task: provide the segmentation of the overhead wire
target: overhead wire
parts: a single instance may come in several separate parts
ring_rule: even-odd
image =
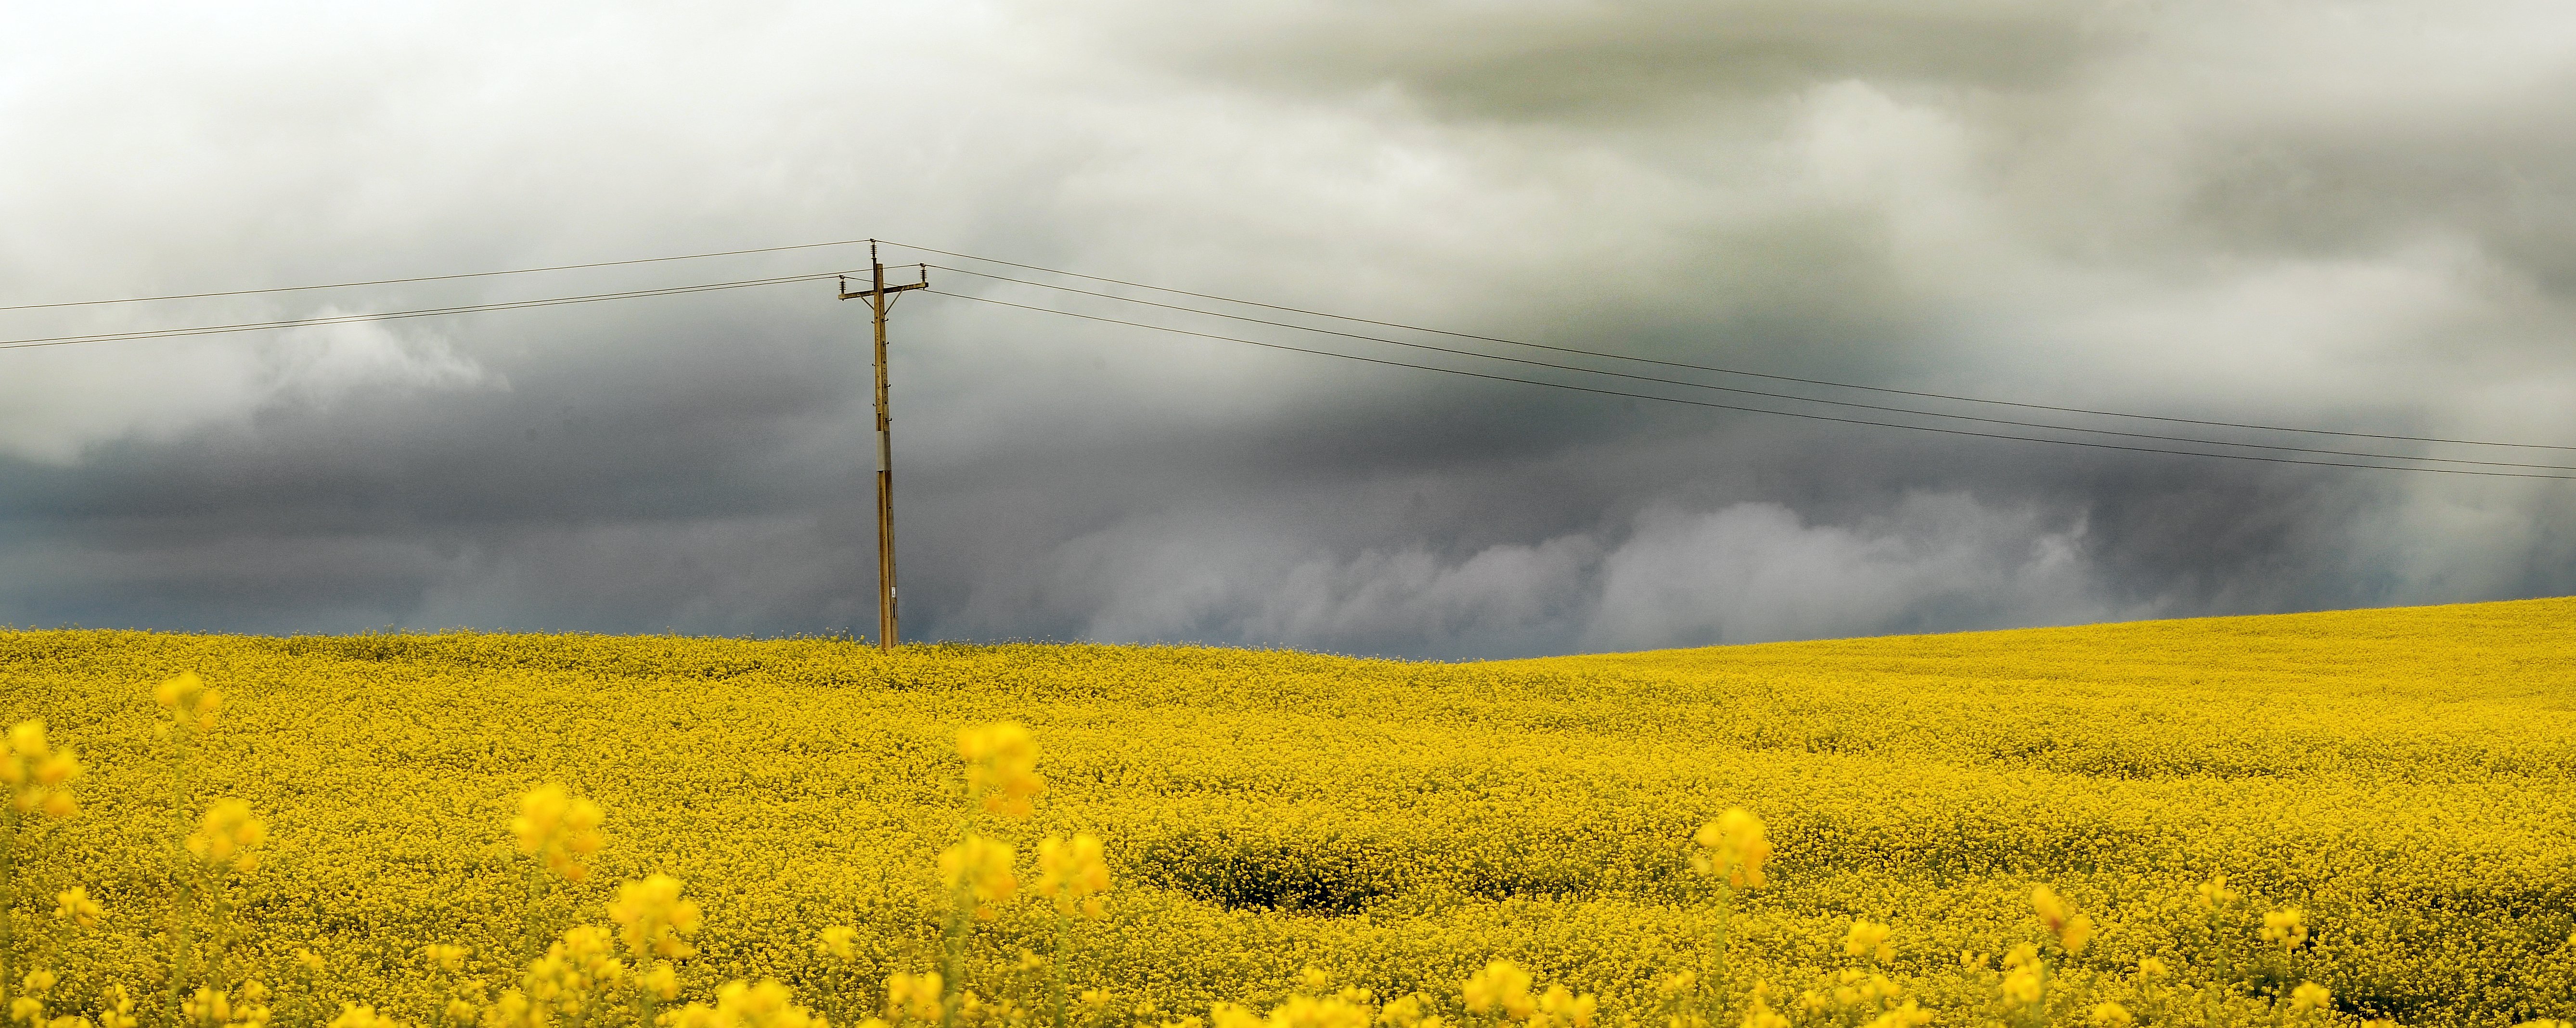
[[[196,299],[428,282],[670,262],[721,257],[782,252],[851,245],[875,241],[868,238],[655,257],[476,272],[346,282],[314,285],[272,287],[139,297],[10,305],[0,306],[1,311],[109,305],[187,299]]]
[[[3,311],[274,293],[462,279],[802,250],[867,242],[1097,282],[1328,319],[1605,359],[1880,393],[2059,412],[2255,430],[2430,443],[2576,451],[2576,447],[2315,429],[2140,414],[1970,397],[1771,374],[1536,343],[1326,312],[1141,283],[887,240],[860,239],[472,273],[107,300],[0,306]],[[1001,281],[1208,316],[1514,364],[1777,400],[2048,431],[2090,434],[2188,445],[2228,447],[2380,460],[2576,472],[2576,467],[2443,457],[2375,453],[2145,433],[1950,413],[1772,392],[1533,360],[1303,325],[938,265],[943,270]],[[1374,358],[1089,315],[934,289],[941,295],[1097,321],[1371,363],[1623,397],[1755,413],[1937,433],[2119,450],[2349,468],[2564,480],[2569,476],[2402,465],[2366,464],[2042,438],[1698,401]],[[559,297],[232,324],[0,340],[0,350],[231,333],[613,301],[842,278],[865,272],[835,271]]]
[[[2191,418],[2013,401],[1825,380],[1566,347],[1341,314],[1192,291],[940,249],[891,240],[877,240],[889,246],[1082,279],[1305,315],[1564,353],[1755,378],[1923,398],[2079,414],[2230,428],[2443,444],[2576,451],[2576,445],[2520,443],[2350,431]]]
[[[2051,439],[1878,421],[1804,412],[1786,411],[1615,390],[1405,362],[1229,336],[1018,303],[964,293],[951,292],[932,287],[925,292],[978,302],[1061,316],[1293,352],[1332,357],[1378,365],[1416,369],[1490,380],[1716,409],[1955,435],[2145,453],[2204,457],[2272,463],[2388,471],[2534,479],[2576,480],[2576,475],[2558,475],[2452,468],[2397,466],[2155,448],[2077,440]]]
[[[2353,451],[2124,431],[1960,414],[1803,396],[1548,362],[1322,328],[1021,279],[933,263],[929,267],[999,281],[1220,318],[1379,343],[1523,365],[1780,400],[1972,422],[2174,443],[2259,449],[2386,460],[2419,461],[2544,470],[2576,471],[2576,466]]]
[[[230,324],[6,340],[0,340],[0,350],[221,334],[522,309],[719,291],[831,279],[852,274],[846,270],[595,294],[473,304],[388,312],[375,312]]]

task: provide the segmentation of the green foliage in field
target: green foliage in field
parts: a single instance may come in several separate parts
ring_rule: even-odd
[[[1459,984],[1497,957],[1601,999],[1603,1017],[1657,1017],[1660,978],[1717,967],[1713,886],[1688,870],[1692,833],[1732,805],[1765,820],[1775,851],[1765,886],[1738,895],[1728,931],[1737,998],[1756,977],[1797,1024],[1834,1023],[1797,1000],[1846,969],[1876,967],[1947,1024],[2003,1020],[2004,953],[2044,937],[2029,896],[2045,883],[2098,922],[2091,944],[2051,974],[2053,1018],[2080,1024],[2101,1000],[2121,1001],[2142,1021],[2273,1023],[2305,980],[2331,992],[2333,1018],[2497,1025],[2576,1010],[2576,600],[2547,601],[1441,665],[1181,647],[914,646],[890,656],[844,642],[450,634],[281,639],[94,631],[0,632],[0,719],[40,718],[85,761],[80,817],[25,822],[18,921],[41,925],[57,891],[79,885],[108,912],[98,929],[23,931],[19,961],[55,967],[64,1009],[87,1010],[111,984],[151,994],[167,979],[177,845],[217,796],[244,799],[269,826],[255,870],[221,875],[226,978],[266,981],[281,1021],[322,1020],[346,998],[428,1025],[463,979],[514,984],[528,955],[529,868],[507,827],[528,789],[557,782],[607,811],[586,877],[541,893],[542,934],[603,920],[620,882],[668,872],[704,909],[679,992],[703,1000],[724,980],[775,978],[836,1023],[876,1013],[886,975],[938,967],[948,900],[933,863],[960,828],[959,728],[1013,719],[1037,739],[1046,786],[1031,819],[986,825],[1027,863],[1042,835],[1097,834],[1115,880],[1105,921],[1081,923],[1069,987],[1109,991],[1094,1015],[1153,1024],[1224,1001],[1278,1002],[1306,969],[1389,998],[1420,990],[1458,1014]],[[1050,952],[1056,912],[1022,901],[975,929],[970,984],[987,996],[1043,992],[1022,951]],[[223,719],[182,764],[151,685],[190,670],[223,689]],[[2293,949],[2258,939],[2264,912],[2298,907],[2309,936]],[[1891,926],[1886,960],[1846,952],[1856,919]],[[2192,900],[2214,874],[2243,895],[2213,915]],[[466,947],[453,975],[423,962],[431,942]],[[819,932],[850,925],[846,961],[817,950]],[[2172,968],[2160,982],[2137,973],[2142,956]]]

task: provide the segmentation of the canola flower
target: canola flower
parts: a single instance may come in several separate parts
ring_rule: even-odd
[[[677,970],[670,962],[660,962],[652,965],[636,977],[636,981],[643,994],[651,999],[665,1002],[678,999],[680,986]]]
[[[194,671],[187,671],[160,683],[155,689],[156,703],[172,717],[164,727],[165,731],[174,728],[182,732],[208,733],[216,727],[223,704],[223,698],[220,691],[208,685]]]
[[[2006,974],[1999,987],[2001,1000],[2008,1009],[2025,1010],[2042,1023],[2047,1022],[2051,981],[2050,968],[2038,947],[2025,943],[2012,949],[2004,959]],[[2045,883],[2033,888],[2029,902],[2040,925],[2067,958],[2079,955],[2087,947],[2095,929],[2089,915],[2079,912]]]
[[[2046,982],[2045,969],[2036,946],[2027,942],[2016,946],[2005,955],[2002,962],[2004,974],[2000,987],[2001,998],[2009,1009],[2039,1006],[2042,1002]]]
[[[463,969],[465,959],[470,952],[466,947],[446,944],[430,944],[422,948],[422,954],[427,965],[433,969],[453,974],[459,972]]]
[[[1102,896],[1110,887],[1110,873],[1104,860],[1101,839],[1088,833],[1078,833],[1069,839],[1051,836],[1041,841],[1037,849],[1039,875],[1035,887],[1036,894],[1049,898],[1060,914],[1069,917],[1099,918],[1105,915]]]
[[[1537,1011],[1537,999],[1530,992],[1533,980],[1528,973],[1509,960],[1493,960],[1460,985],[1466,1010],[1480,1014],[1498,1014],[1512,1020],[1525,1020]]]
[[[57,921],[69,927],[84,929],[95,928],[106,915],[104,910],[88,896],[86,888],[82,886],[75,886],[57,894],[54,916]]]
[[[167,1009],[175,1009],[182,1020],[205,1028],[242,1023],[265,1023],[269,1009],[252,997],[243,1002],[244,1017],[236,1019],[229,1013],[231,998],[222,990],[200,986],[191,998],[186,988],[207,968],[195,964],[196,899],[201,892],[213,900],[208,911],[213,949],[211,965],[220,965],[227,956],[233,928],[221,878],[226,872],[250,873],[259,867],[258,849],[266,839],[266,825],[245,801],[228,797],[214,800],[181,845],[194,866],[178,869],[178,921],[166,935],[171,956],[170,973],[166,976]]]
[[[2054,936],[2067,954],[2081,954],[2095,931],[2089,915],[2077,912],[2045,884],[2033,888],[2032,905],[2044,929]]]
[[[1851,1028],[1913,1008],[1969,1025],[2001,1017],[1997,961],[1914,962],[1917,949],[1999,953],[2040,938],[2051,1020],[2074,1024],[2115,1002],[2142,1023],[2347,1024],[2399,1010],[2417,1028],[2561,1019],[2563,908],[2549,891],[2572,820],[2553,806],[2568,748],[2566,716],[2515,694],[2564,677],[2563,644],[2500,643],[2469,623],[2565,625],[2576,605],[2531,606],[1812,644],[1450,667],[1170,648],[928,646],[887,659],[817,642],[439,636],[279,640],[18,632],[14,665],[57,733],[105,760],[80,782],[86,817],[32,823],[31,900],[84,881],[116,911],[65,946],[58,918],[16,950],[60,973],[44,1012],[108,1025],[107,984],[161,984],[154,937],[172,923],[167,898],[140,891],[184,833],[133,804],[159,790],[145,726],[113,703],[120,648],[225,670],[229,707],[314,731],[191,750],[196,778],[271,813],[273,840],[227,969],[188,986],[236,987],[245,973],[287,982],[276,1019],[303,1028],[352,999],[412,1021],[440,1018],[450,978],[402,955],[431,940],[504,954],[512,877],[473,816],[532,776],[579,774],[632,830],[577,883],[554,878],[556,920],[604,924],[611,954],[634,962],[605,912],[621,881],[660,872],[703,889],[705,927],[670,1002],[711,1004],[721,982],[777,980],[811,1010],[873,1010],[884,974],[930,963],[945,885],[927,870],[956,812],[955,764],[920,740],[1005,716],[1025,722],[1054,786],[1031,797],[1035,827],[985,821],[980,832],[1015,849],[1016,896],[976,920],[958,1023],[1044,1022],[1043,979],[1058,969],[1120,998],[1081,1008],[1084,1028],[1166,1027],[1230,1001],[1267,1016],[1283,1003],[1282,953],[1397,991],[1422,986],[1421,1016],[1464,1015],[1460,978],[1504,955],[1597,1000],[1596,1023],[1722,1028],[1752,1016],[1747,981],[1820,991],[1867,997]],[[1735,1003],[1716,1021],[1699,997],[1721,991],[1705,930],[1720,893],[1672,879],[1673,849],[1728,799],[1765,814],[1776,855],[1734,926]],[[1097,835],[1120,890],[1117,920],[1086,924],[1078,960],[1024,962],[1057,915],[1028,850],[1079,829]],[[1890,999],[1843,948],[1855,910],[1905,926]],[[2065,930],[2031,933],[2036,882],[2085,901],[2098,926],[2070,959]],[[630,1024],[654,964],[636,963],[588,1014],[596,1028]],[[2290,957],[2260,935],[2261,914],[2298,906],[2308,936]],[[2225,868],[2229,899],[2202,909],[2172,867]],[[421,774],[395,788],[335,779],[345,766]],[[2295,1011],[2299,975],[2353,996]],[[2477,917],[2415,900],[2460,889],[2482,896]],[[823,927],[850,927],[849,958],[816,957]],[[299,944],[334,958],[308,982],[290,954]],[[1658,987],[1688,969],[1704,975],[1678,1007]],[[2469,796],[2532,813],[2509,821],[2473,816]],[[2406,946],[2381,945],[2367,925],[2409,924]]]
[[[934,1022],[942,1019],[945,1008],[945,981],[938,972],[898,973],[888,977],[884,985],[885,1000],[883,1017],[889,1022],[900,1023],[904,1021]]]
[[[8,730],[5,756],[0,754],[0,782],[10,790],[10,814],[20,816],[36,812],[52,818],[70,817],[79,807],[66,785],[80,775],[82,769],[71,747],[55,747],[47,741],[45,722],[31,719],[14,725]]]
[[[1222,1002],[1211,1005],[1208,1023],[1215,1028],[1368,1028],[1375,1023],[1400,1028],[1435,1028],[1443,1022],[1438,1015],[1424,1013],[1420,995],[1406,995],[1382,1008],[1376,1006],[1374,992],[1353,985],[1331,990],[1331,975],[1319,968],[1308,966],[1297,975],[1298,989],[1263,1016],[1244,1004]],[[1094,990],[1083,997],[1086,1008],[1106,1011],[1110,1002],[1108,994]],[[1133,1013],[1140,1018],[1150,1018],[1156,1011],[1150,1003],[1140,1004]],[[1183,1019],[1194,1024],[1195,1018]]]
[[[614,998],[613,994],[626,978],[627,967],[615,955],[609,931],[587,924],[569,927],[549,947],[545,955],[530,963],[521,978],[520,990],[532,1018],[554,1013],[576,1022]]]
[[[588,874],[584,860],[599,849],[602,841],[598,830],[604,816],[603,810],[589,799],[576,797],[561,785],[548,783],[522,795],[519,814],[510,824],[521,852],[537,859],[548,872],[568,882],[581,882]]]
[[[44,1015],[40,995],[51,987],[51,972],[36,970],[21,985],[17,973],[17,951],[20,941],[16,916],[22,873],[19,865],[20,835],[30,814],[49,819],[69,818],[79,810],[67,784],[80,775],[82,769],[71,747],[56,747],[48,741],[43,720],[26,720],[13,725],[7,733],[5,752],[0,752],[0,783],[9,789],[9,803],[0,806],[0,998],[12,1017],[38,1024]],[[83,906],[57,910],[76,922],[85,912],[94,925],[96,906]],[[22,1016],[17,1003],[33,998],[39,1001]],[[12,984],[17,984],[17,997],[10,1000]]]
[[[1904,987],[1875,970],[1844,968],[1817,986],[1801,994],[1799,1009],[1809,1014],[1826,1016],[1839,1022],[1875,1024],[1883,1028],[1893,1028],[1930,1015],[1921,1010],[1916,1000],[1905,995]]]
[[[1537,1011],[1526,1021],[1530,1028],[1591,1028],[1598,1010],[1598,999],[1590,994],[1576,994],[1561,984],[1553,984],[1538,998]]]
[[[2260,937],[2263,942],[2277,945],[2285,952],[2297,949],[2307,941],[2308,934],[2303,911],[2296,906],[2281,910],[2269,911],[2264,914]]]
[[[695,954],[695,948],[686,940],[698,932],[702,916],[697,902],[680,896],[685,884],[669,875],[656,873],[646,878],[621,884],[617,899],[607,907],[608,917],[618,925],[628,953],[638,959],[683,960]]]
[[[1764,868],[1771,854],[1771,847],[1761,822],[1743,808],[1728,808],[1716,820],[1701,827],[1693,839],[1698,849],[1693,855],[1693,867],[1700,873],[1724,880],[1727,885],[1736,889],[1759,887],[1764,883]]]
[[[1888,940],[1891,933],[1889,926],[1862,920],[1855,920],[1843,938],[1843,948],[1846,955],[1865,958],[1881,963],[1893,960],[1895,952]]]
[[[329,1021],[327,1028],[405,1028],[400,1022],[389,1016],[379,1014],[374,1006],[355,1003],[344,1003],[339,1013]]]
[[[1445,1016],[1436,1012],[1428,999],[1420,993],[1408,993],[1387,1003],[1378,1010],[1378,1022],[1391,1028],[1448,1028],[1450,1022]],[[1184,1028],[1196,1028],[1193,1024]]]
[[[1264,1016],[1255,1014],[1246,1006],[1230,1003],[1219,1003],[1211,1007],[1209,1021],[1213,1028],[1371,1028],[1374,1012],[1360,995],[1301,995],[1290,996]]]
[[[2238,898],[2237,892],[2227,886],[2224,874],[2214,874],[2211,878],[2195,887],[2196,896],[2195,903],[2205,912],[2215,912],[2232,906]]]
[[[10,1000],[7,1009],[9,1019],[41,1028],[52,1025],[54,1020],[46,1016],[47,998],[56,980],[51,972],[39,969],[30,972],[19,980],[14,998]]]
[[[1717,819],[1701,826],[1693,837],[1694,850],[1690,859],[1694,870],[1719,882],[1715,937],[1717,969],[1714,1016],[1723,1019],[1731,1002],[1730,925],[1737,891],[1764,885],[1764,869],[1772,853],[1764,823],[1742,807],[1729,807]]]
[[[254,980],[242,986],[243,995],[237,999],[225,991],[202,985],[181,1005],[180,1012],[185,1023],[196,1028],[255,1028],[268,1024],[272,1011],[264,1004],[265,990]]]
[[[121,983],[110,983],[101,990],[97,1006],[100,1028],[135,1028],[137,1021],[134,1011],[136,1003]]]
[[[243,800],[223,798],[212,802],[195,831],[185,839],[185,849],[208,868],[227,867],[244,873],[256,870],[259,862],[257,850],[266,838],[266,825]]]
[[[1767,982],[1757,980],[1749,994],[1747,1011],[1740,1024],[1741,1028],[1791,1028],[1792,1023],[1788,1017],[1772,1008],[1769,1002],[1769,990]],[[1678,1025],[1689,1019],[1676,1015],[1668,1017],[1667,1025]]]
[[[1866,1022],[1865,1028],[1918,1028],[1933,1021],[1936,1015],[1931,1011],[1920,1008],[1915,1000],[1907,999]]]
[[[817,952],[836,960],[847,961],[855,959],[857,955],[855,943],[859,933],[855,927],[846,925],[835,925],[823,929],[819,935],[816,944]]]
[[[1073,922],[1076,917],[1097,919],[1106,915],[1102,895],[1110,886],[1110,875],[1104,859],[1102,841],[1088,833],[1078,833],[1069,839],[1050,835],[1038,844],[1038,876],[1034,891],[1051,901],[1056,911],[1056,934],[1053,958],[1048,963],[1053,1022],[1059,1028],[1067,1024],[1066,966],[1073,957]]]
[[[765,980],[757,983],[734,981],[726,983],[718,989],[714,1005],[694,1003],[675,1011],[666,1023],[672,1028],[824,1028],[824,1022],[793,1001],[789,990],[778,982]]]
[[[985,837],[971,835],[941,852],[937,863],[942,882],[952,894],[963,898],[966,907],[973,916],[989,919],[998,916],[997,905],[1008,901],[1016,894],[1017,881],[1013,867],[1015,850],[1010,845]]]
[[[965,759],[968,795],[987,812],[1023,819],[1033,811],[1035,797],[1044,791],[1043,779],[1036,772],[1037,751],[1032,737],[1024,725],[1007,721],[961,729],[958,736],[958,753]]]

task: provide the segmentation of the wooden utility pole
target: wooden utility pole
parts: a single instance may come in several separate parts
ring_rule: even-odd
[[[887,316],[896,293],[927,287],[926,267],[922,268],[920,282],[888,286],[883,264],[877,260],[877,244],[871,240],[872,288],[850,292],[845,276],[840,282],[839,299],[868,299],[873,315],[874,398],[876,419],[877,463],[876,482],[880,613],[878,639],[881,650],[891,651],[897,640],[896,579],[891,476]]]

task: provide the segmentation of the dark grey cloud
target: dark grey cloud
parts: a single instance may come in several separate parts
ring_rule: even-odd
[[[873,235],[1143,281],[1550,343],[1835,380],[2212,418],[2529,441],[2576,441],[2576,142],[2562,128],[2576,69],[2576,19],[2552,4],[1170,4],[1054,5],[269,6],[180,13],[105,5],[34,13],[0,48],[0,303],[433,274]],[[2416,476],[2062,448],[1763,417],[1404,371],[914,295],[896,311],[897,453],[907,624],[921,637],[1179,639],[1454,657],[2576,593],[2576,511],[2565,483]],[[231,335],[0,352],[0,622],[291,632],[402,626],[769,634],[869,626],[874,563],[863,321],[823,287]],[[852,267],[847,249],[498,279],[0,314],[8,338],[557,295]],[[943,288],[1447,367],[1470,360],[1130,308],[938,272]]]

